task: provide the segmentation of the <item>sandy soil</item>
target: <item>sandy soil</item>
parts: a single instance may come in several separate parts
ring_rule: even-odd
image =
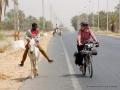
[[[24,81],[27,79],[29,79],[30,71],[30,64],[29,59],[28,57],[25,63],[24,67],[20,68],[19,66],[18,68],[18,64],[19,64],[22,57],[22,55],[24,51],[23,49],[15,50],[14,50],[10,48],[8,48],[4,53],[0,53],[0,90],[18,90],[20,86],[24,85],[23,84],[23,80]],[[48,33],[48,36],[44,36],[41,41],[41,45],[45,50],[46,52],[47,48],[47,45],[52,35],[50,34],[52,33]]]

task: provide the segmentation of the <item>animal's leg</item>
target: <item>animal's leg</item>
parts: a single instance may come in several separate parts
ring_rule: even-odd
[[[37,61],[33,60],[33,74],[35,78],[36,76],[36,62]]]
[[[35,73],[35,77],[38,76],[37,64],[37,60],[34,60],[34,67]]]
[[[31,77],[34,78],[34,61],[35,60],[31,59]]]
[[[36,63],[36,76],[38,76],[38,67]]]

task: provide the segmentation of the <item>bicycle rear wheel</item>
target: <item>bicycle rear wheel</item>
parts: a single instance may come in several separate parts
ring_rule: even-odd
[[[86,62],[84,62],[83,67],[82,74],[85,75],[86,75],[86,65],[87,67]]]

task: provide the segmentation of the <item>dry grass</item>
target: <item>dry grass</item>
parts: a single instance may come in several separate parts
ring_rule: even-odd
[[[4,53],[10,46],[11,45],[7,44],[0,47],[0,53]]]
[[[4,40],[5,38],[4,34],[1,32],[0,33],[0,40]]]
[[[10,77],[4,74],[0,73],[0,80],[5,80],[10,78]]]

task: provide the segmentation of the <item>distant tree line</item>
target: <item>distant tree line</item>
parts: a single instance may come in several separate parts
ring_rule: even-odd
[[[107,12],[109,17],[108,20],[108,22],[109,30],[113,32],[119,32],[119,10],[120,4],[118,4],[115,8],[115,10],[110,12],[109,10],[109,12],[101,11],[99,12],[95,14],[92,13],[88,15],[89,14],[83,13],[82,14],[78,16],[74,16],[71,20],[72,25],[76,31],[77,29],[78,31],[78,25],[79,25],[81,21],[88,21],[88,23],[89,23],[91,27],[98,27],[98,13],[99,13],[99,22],[100,30],[106,30],[107,26]]]
[[[53,30],[53,25],[51,21],[45,20],[47,19],[40,17],[38,20],[36,17],[30,16],[25,16],[25,13],[21,10],[17,11],[19,12],[19,18],[18,16],[19,20],[19,24],[20,22],[19,26],[20,30],[25,30],[30,28],[32,23],[35,22],[39,25],[40,29],[43,30],[43,22],[45,22],[45,30],[49,31],[52,30]],[[14,30],[14,23],[15,25],[14,20],[14,11],[12,8],[10,11],[6,13],[4,21],[2,21],[2,29],[5,30]]]

